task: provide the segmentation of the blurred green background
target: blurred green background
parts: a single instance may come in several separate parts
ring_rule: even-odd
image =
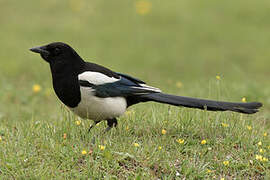
[[[51,79],[48,65],[35,54],[31,53],[28,49],[34,46],[41,45],[56,41],[66,42],[76,49],[85,60],[101,64],[119,72],[127,73],[142,79],[152,85],[159,86],[162,90],[187,96],[206,97],[215,97],[216,90],[213,81],[216,75],[221,76],[222,85],[220,90],[222,99],[239,101],[243,95],[249,100],[262,100],[268,106],[270,102],[269,94],[270,90],[268,80],[270,73],[269,69],[270,63],[268,59],[270,55],[269,47],[270,41],[270,26],[269,19],[270,1],[266,0],[256,1],[251,0],[227,1],[214,1],[210,0],[200,1],[189,0],[179,1],[174,0],[167,2],[159,0],[155,1],[134,1],[118,0],[114,1],[96,0],[89,1],[79,0],[57,1],[53,0],[41,1],[34,1],[0,0],[0,20],[1,24],[0,33],[0,73],[1,101],[0,105],[2,113],[7,113],[7,109],[15,105],[9,101],[20,104],[28,101],[27,95],[31,93],[25,89],[30,89],[34,83],[40,84],[43,89],[51,88]],[[50,102],[44,101],[38,103],[49,104],[55,104],[54,96]],[[182,88],[178,89],[175,85],[179,81],[183,84]],[[18,89],[5,98],[7,93],[14,88]],[[43,108],[50,108],[55,106],[47,105]],[[29,111],[34,108],[30,106]]]
[[[160,0],[154,1],[133,1],[119,0],[115,1],[95,0],[90,1],[80,0],[57,1],[53,0],[41,1],[30,1],[0,0],[0,20],[1,24],[0,33],[1,38],[0,45],[0,72],[1,102],[0,107],[3,114],[8,113],[8,109],[16,104],[20,107],[23,103],[28,103],[32,84],[39,84],[44,89],[51,88],[51,79],[48,65],[35,54],[31,53],[28,49],[34,46],[41,45],[56,41],[66,42],[76,49],[85,60],[101,64],[119,72],[127,73],[142,79],[154,86],[159,86],[163,91],[189,96],[217,98],[238,101],[244,96],[249,100],[260,100],[269,108],[270,99],[268,95],[270,91],[268,80],[270,73],[269,68],[270,64],[269,60],[270,28],[269,17],[270,4],[268,0],[213,1],[209,0],[199,1],[190,0],[165,2]],[[54,97],[41,101],[45,108],[50,108],[56,103]],[[220,75],[222,84],[218,96],[214,81],[216,75]],[[34,102],[34,106],[25,106],[30,111],[38,105]],[[175,86],[179,80],[182,85],[180,89]],[[11,92],[12,88],[17,90]]]

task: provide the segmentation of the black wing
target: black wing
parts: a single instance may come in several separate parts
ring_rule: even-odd
[[[120,73],[116,73],[122,77],[126,78],[127,79],[136,83],[143,84],[147,84],[139,79],[133,77],[129,75]]]

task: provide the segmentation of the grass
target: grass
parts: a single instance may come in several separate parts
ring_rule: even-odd
[[[269,119],[270,115],[269,56],[269,4],[268,0],[254,1],[249,0],[214,2],[209,0],[198,2],[188,0],[164,2],[149,0],[147,14],[141,15],[136,12],[136,1],[119,0],[115,1],[95,0],[90,2],[82,0],[56,1],[26,1],[5,0],[0,3],[1,36],[0,49],[0,175],[2,179],[121,179],[268,179],[270,175],[270,162],[263,158],[270,158],[270,128]],[[119,127],[104,135],[102,133],[106,127],[106,123],[102,122],[89,133],[87,131],[92,121],[82,120],[71,113],[58,101],[52,89],[49,67],[40,57],[27,51],[31,47],[48,43],[52,41],[62,41],[70,44],[87,60],[110,67],[114,70],[130,74],[160,88],[165,92],[188,96],[233,101],[240,101],[244,97],[249,101],[261,101],[264,105],[261,111],[254,115],[244,115],[228,112],[208,112],[151,103],[140,104],[130,108],[125,116],[119,118]],[[36,84],[42,88],[34,92],[32,88]],[[91,143],[92,137],[96,137],[96,144]],[[222,79],[215,79],[218,74]],[[206,143],[202,144],[203,139]]]

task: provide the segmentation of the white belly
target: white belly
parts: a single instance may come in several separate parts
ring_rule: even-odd
[[[81,101],[78,106],[74,108],[70,108],[73,112],[82,118],[86,118],[89,119],[96,121],[104,120],[113,118],[118,117],[125,113],[127,107],[127,103],[125,98],[121,97],[113,97],[103,98],[95,97],[92,92],[91,88],[80,87],[81,93]]]

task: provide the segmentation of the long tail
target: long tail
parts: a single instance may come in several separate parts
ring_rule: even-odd
[[[194,98],[179,96],[172,95],[161,93],[152,93],[154,94],[149,94],[140,96],[142,99],[142,101],[152,101],[169,104],[177,106],[182,106],[190,108],[195,108],[212,111],[231,111],[248,114],[252,114],[258,112],[258,110],[262,105],[262,103],[258,102],[240,103],[230,102],[226,102],[209,100]]]

